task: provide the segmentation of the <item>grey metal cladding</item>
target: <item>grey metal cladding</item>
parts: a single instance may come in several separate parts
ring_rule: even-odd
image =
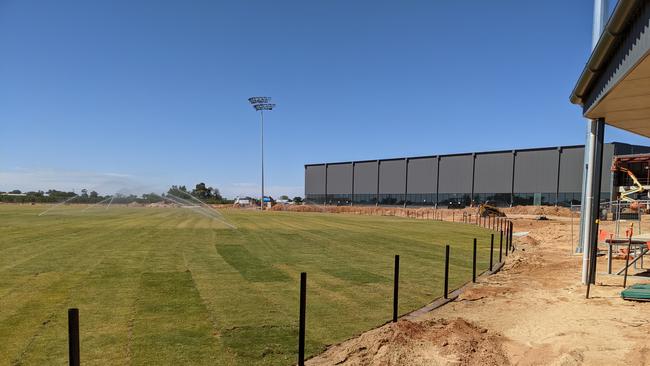
[[[318,194],[322,195],[325,194],[325,164],[321,165],[311,165],[306,167],[305,172],[305,194],[309,195],[310,194],[314,195]]]
[[[563,148],[562,150],[560,164],[559,193],[582,192],[582,178],[584,167],[583,168],[584,160],[584,147],[574,147],[570,148]]]
[[[609,192],[611,188],[611,170],[612,160],[614,155],[615,147],[613,144],[604,144],[603,149],[603,156],[601,178],[601,192]]]
[[[613,143],[614,147],[614,153],[617,155],[642,154],[645,153],[650,153],[650,147],[637,145],[633,145],[622,143]]]
[[[408,193],[418,194],[429,193],[436,193],[437,177],[437,158],[419,158],[417,159],[410,159],[408,163],[408,176],[407,183],[408,187],[407,189]]]
[[[473,157],[472,155],[458,155],[456,156],[444,156],[440,158],[439,175],[439,193],[471,193],[472,189]]]
[[[354,194],[377,194],[377,169],[378,165],[377,162],[363,162],[361,163],[355,163],[354,172]]]
[[[406,172],[406,159],[401,159],[399,160],[385,160],[380,162],[380,169],[379,192],[383,194],[402,194],[405,192]]]
[[[336,164],[328,165],[327,178],[327,194],[352,194],[352,163],[348,163],[346,164]]]
[[[583,97],[583,112],[585,113],[594,106],[611,91],[611,89],[621,81],[650,50],[650,2],[641,2],[643,5],[636,15],[631,21],[627,29],[622,32],[617,42],[613,52],[603,71],[598,73],[591,85],[587,96]]]
[[[555,193],[557,188],[558,160],[558,149],[548,149],[550,150],[517,151],[515,159],[515,168],[514,193]]]
[[[512,152],[506,152],[502,153],[495,153],[477,154],[475,164],[475,172],[474,193],[510,193],[512,186],[512,160],[513,156]]]

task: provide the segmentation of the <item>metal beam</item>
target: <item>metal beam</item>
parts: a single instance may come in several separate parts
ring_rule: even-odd
[[[589,255],[586,243],[590,243],[589,238],[591,229],[592,215],[592,211],[591,207],[593,199],[594,192],[592,192],[594,167],[595,151],[594,145],[596,141],[596,121],[589,119],[588,124],[584,155],[583,187],[581,200],[580,233],[579,244],[576,250],[578,253],[583,252],[582,284],[587,284],[589,275],[588,272]],[[607,15],[608,0],[594,0],[594,21],[592,31],[592,51],[596,46],[604,27]],[[600,192],[596,193],[600,198]],[[600,181],[600,175],[597,180]]]
[[[602,169],[604,143],[604,134],[605,126],[604,119],[597,119],[594,124],[595,129],[593,133],[595,135],[593,167],[590,169],[592,174],[592,190],[593,195],[590,212],[591,221],[587,225],[589,229],[589,235],[587,243],[589,243],[589,283],[594,284],[595,282],[596,267],[598,240],[598,233],[600,214],[600,200]]]

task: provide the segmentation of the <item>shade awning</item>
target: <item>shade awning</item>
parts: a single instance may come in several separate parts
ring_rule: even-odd
[[[592,119],[600,118],[604,118],[607,124],[631,132],[648,137],[650,137],[650,57],[645,56],[642,61],[633,68],[631,72],[627,75],[585,113],[585,116]]]

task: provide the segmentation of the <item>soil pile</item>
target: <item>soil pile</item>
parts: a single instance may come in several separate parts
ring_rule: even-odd
[[[406,208],[395,206],[390,207],[376,206],[343,206],[309,205],[283,205],[279,204],[272,207],[271,210],[276,211],[309,212],[336,213],[342,213],[364,215],[394,216],[421,219],[441,219],[445,221],[461,221],[464,215],[471,215],[471,220],[474,221],[478,212],[478,207],[468,207],[461,209],[454,209],[426,207],[416,208]],[[534,216],[579,217],[579,212],[573,212],[568,208],[564,207],[542,206],[516,206],[507,208],[498,208],[507,215],[513,215],[522,216],[529,215]]]
[[[421,322],[413,322],[406,320],[401,320],[396,323],[390,323],[382,327],[366,333],[359,337],[348,341],[307,362],[308,365],[336,365],[340,364],[353,365],[444,365],[448,364],[461,365],[508,365],[509,363],[502,346],[502,337],[459,318],[452,320],[429,320]]]
[[[565,207],[543,206],[513,206],[515,207],[501,209],[507,214],[526,215],[533,215],[540,216],[547,215],[551,216],[570,217],[572,216],[577,217],[579,216],[579,212],[572,212],[569,208]]]

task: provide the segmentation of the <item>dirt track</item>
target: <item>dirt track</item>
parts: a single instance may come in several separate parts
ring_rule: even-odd
[[[413,320],[403,320],[371,331],[329,349],[323,354],[309,361],[309,365],[500,365],[506,364],[529,365],[650,365],[650,322],[648,318],[650,303],[626,302],[620,298],[622,278],[600,274],[605,269],[604,258],[600,259],[596,288],[592,287],[592,299],[585,299],[585,288],[580,283],[581,256],[571,255],[571,225],[568,217],[556,217],[549,221],[537,221],[522,215],[514,219],[516,232],[529,231],[529,236],[516,239],[517,251],[509,257],[502,271],[473,285],[455,301]],[[614,268],[620,268],[623,261],[615,261]],[[611,229],[611,223],[605,223],[602,228]],[[643,281],[635,278],[630,283]]]

